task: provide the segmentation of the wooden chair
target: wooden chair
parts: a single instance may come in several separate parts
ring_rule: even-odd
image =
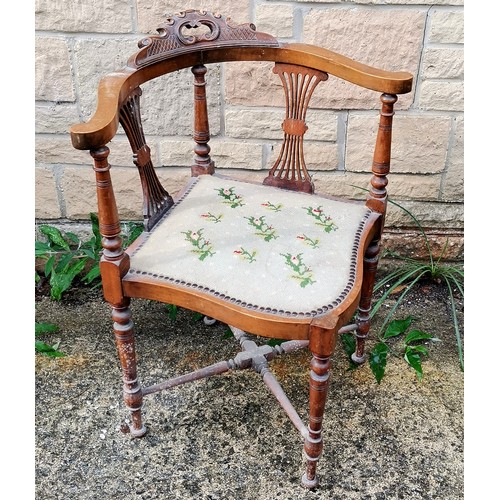
[[[307,464],[301,483],[309,489],[318,486],[317,465],[323,448],[322,423],[329,380],[330,359],[340,333],[354,332],[358,344],[353,359],[358,364],[365,360],[364,345],[370,326],[370,306],[386,210],[393,110],[398,94],[411,92],[412,75],[405,72],[388,72],[370,67],[319,47],[297,43],[281,43],[268,34],[258,32],[253,24],[233,24],[229,18],[208,12],[189,10],[168,18],[158,29],[158,35],[145,37],[125,67],[103,78],[99,84],[97,109],[91,120],[71,127],[72,146],[80,150],[89,150],[94,161],[100,230],[104,249],[100,266],[104,296],[111,306],[117,347],[123,371],[125,403],[131,413],[130,433],[139,438],[147,432],[140,414],[144,396],[182,384],[235,369],[253,368],[261,375],[303,438]],[[217,174],[210,153],[205,74],[208,65],[227,61],[274,61],[273,78],[280,78],[284,88],[286,111],[282,126],[284,136],[280,154],[261,185]],[[366,202],[344,200],[314,193],[314,186],[304,158],[303,139],[307,129],[306,114],[311,94],[330,74],[381,94],[380,120]],[[243,349],[235,358],[144,388],[138,380],[132,318],[129,307],[131,298],[151,299],[183,307],[228,324]],[[156,174],[141,122],[140,101],[142,83],[189,66],[194,74],[194,161],[189,182],[175,199],[162,186]],[[133,160],[139,171],[143,194],[144,233],[128,249],[121,246],[119,213],[113,191],[107,147],[121,124],[132,147]],[[311,351],[309,421],[305,426],[270,370],[268,362],[277,355],[306,347]],[[286,340],[280,346],[257,345],[249,334]]]

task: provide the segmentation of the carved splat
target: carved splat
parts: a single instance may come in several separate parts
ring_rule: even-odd
[[[137,87],[129,96],[120,110],[120,122],[129,140],[133,153],[133,159],[135,164],[138,168],[143,192],[143,211],[144,223],[146,230],[150,230],[153,226],[161,217],[169,207],[173,205],[173,199],[161,184],[156,174],[151,158],[150,149],[146,143],[141,120],[140,109],[140,98],[142,91]]]
[[[182,53],[200,49],[206,46],[214,46],[221,47],[239,44],[244,47],[250,46],[267,47],[278,47],[278,41],[270,35],[256,31],[255,25],[251,23],[234,24],[229,17],[222,16],[221,14],[189,9],[167,18],[165,22],[157,28],[158,35],[147,37],[139,41],[138,45],[141,50],[128,61],[128,66],[140,68]]]
[[[272,71],[280,76],[284,89],[286,102],[286,115],[282,125],[284,140],[279,155],[268,176],[263,184],[312,193],[314,188],[304,160],[303,143],[303,137],[308,128],[306,124],[306,113],[313,93],[317,85],[328,78],[327,73],[295,65],[277,63]]]

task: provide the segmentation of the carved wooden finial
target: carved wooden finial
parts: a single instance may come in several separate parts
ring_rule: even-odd
[[[190,9],[169,17],[156,31],[160,34],[147,37],[139,41],[138,45],[141,50],[128,61],[128,66],[140,68],[182,53],[191,51],[210,46],[220,47],[237,44],[244,46],[260,46],[265,47],[278,46],[277,40],[270,35],[256,31],[255,25],[251,23],[235,24],[229,18],[217,13]]]

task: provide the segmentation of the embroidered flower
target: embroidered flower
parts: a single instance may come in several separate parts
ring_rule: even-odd
[[[199,229],[198,231],[193,231],[189,230],[181,232],[185,235],[185,240],[189,242],[194,247],[190,252],[197,254],[200,261],[202,261],[206,258],[215,254],[212,250],[211,242],[203,237],[203,229]]]
[[[250,225],[254,227],[256,231],[255,234],[264,238],[264,240],[269,242],[273,239],[277,239],[279,235],[276,235],[276,231],[273,226],[267,224],[264,216],[255,217],[254,215],[250,217],[245,217],[249,222]]]
[[[318,239],[313,239],[309,237],[304,234],[300,235],[299,234],[296,238],[302,241],[307,245],[315,249],[319,247],[319,244],[320,240]]]
[[[276,212],[280,212],[283,207],[283,203],[282,205],[281,203],[276,205],[268,201],[268,202],[260,204],[269,210]]]
[[[303,207],[307,212],[311,216],[315,218],[316,220],[315,224],[323,227],[324,231],[328,233],[332,231],[337,231],[338,227],[333,221],[331,216],[327,216],[324,212],[321,206],[315,208],[311,207]]]
[[[257,251],[255,250],[254,249],[251,253],[245,249],[241,246],[236,250],[234,250],[234,254],[240,257],[241,257],[242,260],[247,261],[251,263],[256,261],[255,256],[257,255]]]
[[[291,276],[291,278],[298,280],[301,287],[303,288],[314,283],[312,269],[306,265],[303,261],[302,257],[302,253],[295,255],[289,253],[285,254],[279,254],[285,258],[285,264],[292,269],[293,273]]]
[[[235,193],[235,187],[231,187],[229,188],[222,188],[214,189],[218,192],[219,196],[223,198],[223,203],[230,205],[231,208],[239,207],[244,205],[243,198],[239,195]]]
[[[210,212],[208,212],[200,215],[200,217],[207,219],[207,220],[215,223],[219,223],[223,217],[223,214],[215,215]]]

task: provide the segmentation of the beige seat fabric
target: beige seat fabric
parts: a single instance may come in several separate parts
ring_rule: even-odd
[[[146,274],[178,284],[196,288],[255,310],[282,315],[313,316],[339,305],[353,285],[355,264],[360,237],[370,212],[364,204],[344,202],[318,196],[234,180],[219,176],[204,175],[194,179],[186,193],[157,225],[144,242],[131,256],[131,273]]]

